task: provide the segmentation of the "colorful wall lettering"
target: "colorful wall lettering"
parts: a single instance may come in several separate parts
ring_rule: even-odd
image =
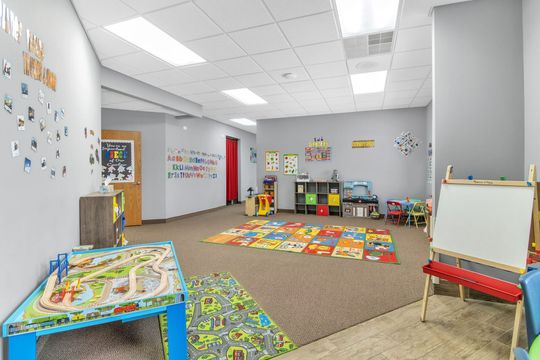
[[[219,175],[218,168],[221,162],[225,157],[224,155],[204,152],[191,149],[179,148],[167,148],[167,179],[218,179]]]

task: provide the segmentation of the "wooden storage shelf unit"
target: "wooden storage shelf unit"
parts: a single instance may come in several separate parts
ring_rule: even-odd
[[[103,248],[121,246],[126,244],[124,231],[125,225],[125,217],[124,213],[125,207],[125,197],[123,191],[115,191],[108,193],[104,193],[96,192],[80,198],[80,245],[92,245],[96,248]]]
[[[295,213],[319,215],[324,216],[332,215],[335,216],[342,216],[341,197],[341,192],[342,188],[340,182],[301,182],[295,182]]]
[[[275,215],[278,211],[278,200],[277,196],[278,192],[278,185],[277,181],[274,181],[270,183],[266,182],[263,182],[264,194],[269,195],[272,197],[272,201],[270,205],[270,211],[274,213]]]

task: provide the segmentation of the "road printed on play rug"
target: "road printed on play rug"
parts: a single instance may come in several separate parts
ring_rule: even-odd
[[[293,342],[261,308],[248,292],[238,283],[230,273],[213,273],[208,275],[189,277],[186,282],[189,293],[189,300],[186,304],[186,314],[189,360],[266,360],[298,348]],[[165,359],[168,359],[167,321],[166,315],[160,315],[160,323]]]

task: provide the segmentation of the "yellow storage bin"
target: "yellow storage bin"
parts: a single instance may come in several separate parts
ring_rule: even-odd
[[[328,204],[331,206],[339,206],[340,204],[340,195],[338,194],[329,194],[328,197]]]

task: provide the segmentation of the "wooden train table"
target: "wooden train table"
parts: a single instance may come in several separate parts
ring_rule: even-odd
[[[165,313],[168,319],[169,359],[187,359],[187,348],[185,310],[188,295],[183,276],[175,254],[173,245],[170,241],[149,244],[75,252],[66,254],[64,262],[60,256],[51,267],[50,275],[6,321],[3,325],[3,336],[8,338],[8,352],[10,360],[36,359],[36,341],[39,336],[47,335],[117,321],[128,322]]]

